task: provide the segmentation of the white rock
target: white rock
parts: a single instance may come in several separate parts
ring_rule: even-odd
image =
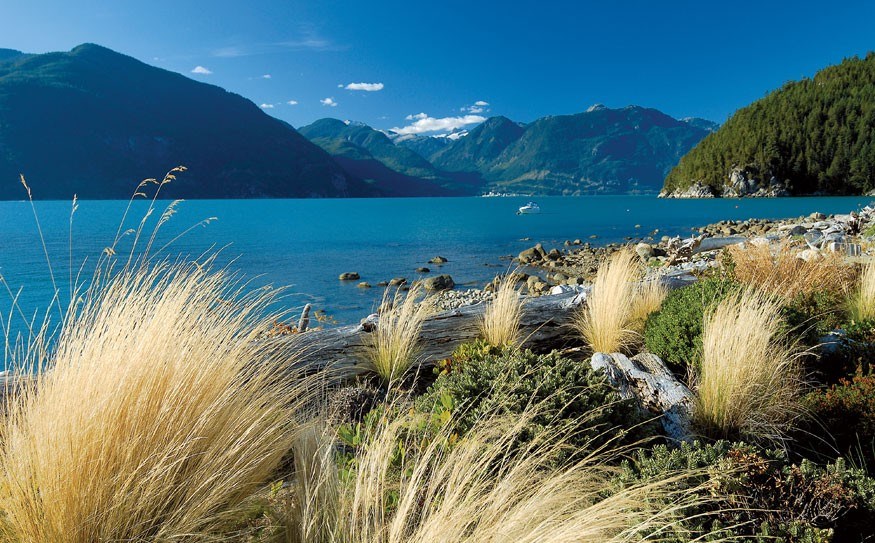
[[[796,254],[797,258],[807,262],[811,262],[819,260],[822,258],[820,251],[813,249],[806,249]]]

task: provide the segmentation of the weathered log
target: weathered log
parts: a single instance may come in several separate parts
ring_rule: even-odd
[[[297,358],[297,364],[316,369],[329,367],[340,372],[351,370],[359,365],[361,352],[373,327],[360,324],[279,337],[270,340]],[[548,350],[566,343],[571,339],[573,333],[570,324],[574,312],[586,298],[587,290],[556,295],[529,298],[525,299],[521,318],[520,329],[524,347],[536,350]],[[484,302],[431,315],[424,322],[420,336],[421,350],[417,359],[417,364],[426,365],[448,357],[460,344],[474,340],[479,336],[478,326],[486,307]]]
[[[274,338],[269,341],[279,342],[279,346],[297,358],[297,364],[317,370],[328,367],[341,372],[352,370],[360,364],[361,352],[376,323],[367,321],[365,326],[359,324]],[[585,301],[589,288],[583,288],[578,290],[554,295],[525,298],[521,319],[520,334],[524,340],[523,347],[538,351],[548,351],[555,348],[560,348],[571,340],[574,333],[570,324],[576,309]],[[425,320],[420,337],[421,351],[417,360],[420,365],[432,364],[451,355],[460,344],[479,338],[478,326],[486,307],[484,302],[435,314]],[[690,284],[695,278],[685,272],[661,277],[661,281],[671,290]]]
[[[595,353],[590,361],[593,369],[603,369],[614,386],[618,388],[623,398],[635,398],[644,409],[660,416],[660,420],[667,435],[676,442],[692,441],[691,419],[694,397],[690,389],[680,382],[657,356],[649,353],[641,353],[630,359],[621,353]]]

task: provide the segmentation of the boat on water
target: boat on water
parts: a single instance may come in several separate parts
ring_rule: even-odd
[[[540,213],[540,208],[538,204],[530,201],[525,205],[519,208],[517,214],[535,214]]]

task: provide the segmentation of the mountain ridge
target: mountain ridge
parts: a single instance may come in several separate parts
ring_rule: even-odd
[[[181,163],[190,170],[165,189],[165,197],[207,198],[379,196],[379,192],[348,173],[327,154],[288,125],[269,116],[249,100],[225,90],[148,64],[96,44],[81,44],[70,51],[34,55],[5,53],[0,58],[0,180],[0,199],[17,199],[23,197],[17,182],[19,171],[30,179],[35,199],[69,199],[75,194],[84,199],[128,198],[141,178],[158,175]]]

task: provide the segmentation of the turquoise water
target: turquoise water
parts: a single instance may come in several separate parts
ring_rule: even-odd
[[[398,276],[416,279],[415,268],[423,266],[452,276],[460,288],[480,286],[510,265],[505,256],[514,255],[538,241],[561,248],[564,240],[598,235],[597,244],[615,241],[660,229],[659,235],[689,234],[693,227],[722,219],[771,218],[797,216],[817,211],[828,213],[851,211],[870,202],[869,198],[802,198],[735,200],[661,200],[651,196],[540,197],[541,215],[515,215],[516,210],[527,198],[460,198],[295,200],[207,200],[182,202],[175,216],[162,228],[156,247],[209,216],[218,218],[204,228],[197,227],[173,244],[166,255],[199,255],[213,248],[222,248],[220,263],[229,263],[256,284],[289,285],[291,294],[286,303],[291,310],[309,301],[342,323],[353,323],[372,311],[383,289],[359,289],[356,282],[339,282],[337,275],[352,270],[372,284]],[[29,202],[0,202],[0,271],[14,292],[23,286],[20,301],[27,315],[48,305],[53,291]],[[77,270],[85,259],[86,277],[103,248],[111,244],[127,202],[115,201],[81,201],[73,222],[73,268]],[[48,247],[62,301],[69,299],[70,202],[35,202]],[[139,201],[124,227],[136,227],[146,206]],[[7,318],[11,298],[0,289],[0,312]],[[437,254],[450,259],[443,267],[426,263]],[[166,201],[150,219],[149,232]]]

